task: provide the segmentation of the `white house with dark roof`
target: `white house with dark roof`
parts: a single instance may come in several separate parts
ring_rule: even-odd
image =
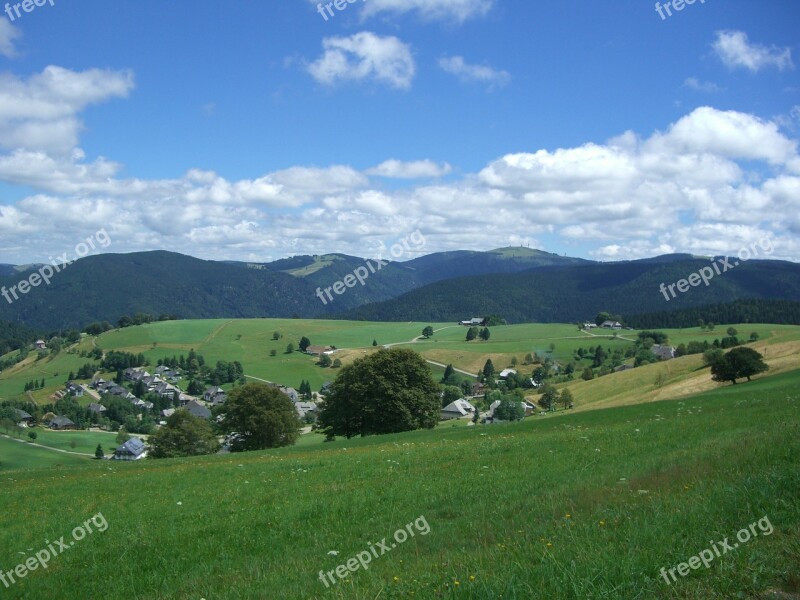
[[[463,398],[455,401],[442,408],[440,412],[440,420],[447,420],[465,417],[475,413],[476,409],[470,402]]]
[[[132,438],[116,448],[112,459],[116,460],[135,461],[146,457],[147,451],[143,441],[138,438]]]

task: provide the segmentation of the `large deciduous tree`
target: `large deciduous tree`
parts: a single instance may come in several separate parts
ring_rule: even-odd
[[[438,421],[440,409],[440,393],[438,385],[433,381],[430,369],[422,357],[412,350],[394,348],[381,350],[342,368],[327,395],[317,424],[330,436],[338,435],[348,437],[392,433],[434,427]]]
[[[767,371],[769,367],[763,360],[763,356],[759,353],[751,348],[745,347],[738,347],[731,350],[711,364],[712,379],[716,381],[730,381],[735,385],[737,378],[745,377],[749,382],[753,375]]]
[[[230,434],[236,434],[231,436],[230,448],[232,452],[256,450],[293,445],[297,441],[301,424],[296,410],[290,398],[276,388],[260,383],[248,383],[232,389],[223,408],[219,411],[223,416],[221,423],[222,430]]]
[[[177,410],[169,417],[165,426],[160,428],[149,440],[151,449],[148,455],[152,458],[170,458],[214,454],[219,448],[219,444],[208,421],[193,415],[185,410]]]

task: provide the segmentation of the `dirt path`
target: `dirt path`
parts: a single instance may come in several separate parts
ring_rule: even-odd
[[[213,331],[200,343],[206,344],[212,340],[220,334],[222,330],[223,330],[234,321],[232,320],[228,320]]]

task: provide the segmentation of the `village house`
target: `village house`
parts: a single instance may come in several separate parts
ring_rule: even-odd
[[[34,422],[34,417],[25,411],[20,409],[14,409],[17,416],[17,424],[21,426],[31,426]]]
[[[470,320],[466,320],[460,321],[460,325],[469,327],[474,326],[486,326],[487,319],[483,318],[471,318]]]
[[[336,351],[333,347],[329,346],[321,346],[311,345],[307,347],[306,352],[307,354],[315,356],[328,355],[332,354]]]
[[[465,417],[475,413],[476,409],[468,400],[462,398],[455,401],[442,408],[440,412],[440,420],[449,420]]]
[[[660,360],[670,360],[675,358],[676,352],[676,348],[674,347],[656,344],[651,347],[651,352]]]
[[[34,344],[34,348],[38,350],[46,350],[47,348],[45,341],[41,340],[37,340]]]
[[[51,420],[49,424],[49,428],[55,430],[73,430],[77,429],[76,424],[70,419],[64,416],[58,416]]]
[[[66,393],[74,397],[84,397],[84,390],[82,386],[73,382],[68,382],[65,389]]]
[[[603,322],[600,326],[602,328],[616,330],[621,330],[623,327],[621,323],[617,321],[608,320]]]
[[[207,420],[211,418],[212,412],[203,404],[196,400],[192,400],[185,405],[182,409],[187,411],[194,416]]]
[[[107,411],[107,408],[101,404],[97,403],[90,403],[87,408],[91,412],[101,415]]]
[[[112,459],[116,460],[135,461],[146,457],[147,453],[146,448],[141,439],[136,438],[132,438],[116,448]]]

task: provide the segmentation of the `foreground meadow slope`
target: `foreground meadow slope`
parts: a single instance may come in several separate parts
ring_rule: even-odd
[[[449,428],[257,453],[131,464],[91,463],[85,466],[5,474],[0,493],[0,567],[7,572],[39,550],[101,512],[108,530],[90,534],[40,569],[0,591],[2,598],[70,599],[143,598],[215,599],[306,598],[755,598],[766,589],[800,592],[800,471],[800,370],[683,399],[572,414],[559,419],[533,419],[511,426]],[[766,516],[774,531],[764,532],[685,577],[666,583],[659,570],[675,566]],[[430,527],[349,575],[326,588],[318,572],[331,571],[421,517]]]

